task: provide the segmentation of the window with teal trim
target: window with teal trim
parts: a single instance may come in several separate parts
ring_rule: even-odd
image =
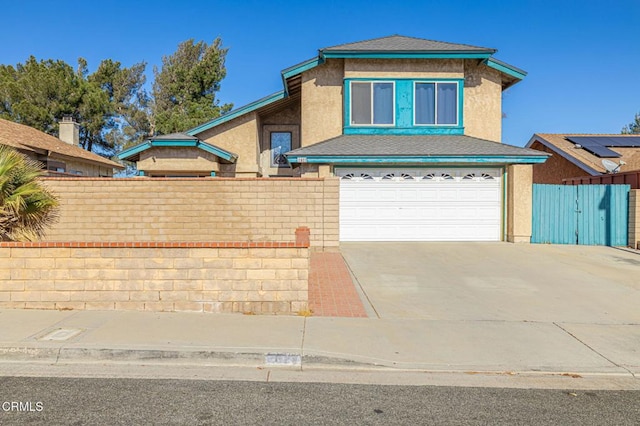
[[[463,79],[446,78],[346,78],[344,86],[344,134],[433,135],[460,135],[464,134],[463,99]]]
[[[394,125],[394,107],[395,101],[394,82],[351,82],[351,125]]]
[[[414,123],[417,125],[435,125],[458,126],[458,84],[454,82],[416,82],[414,86]]]

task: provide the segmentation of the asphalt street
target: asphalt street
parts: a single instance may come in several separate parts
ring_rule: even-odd
[[[391,424],[464,425],[487,424],[531,425],[555,424],[572,425],[640,424],[640,391],[613,391],[549,390],[415,386],[360,385],[309,383],[267,383],[230,381],[53,378],[1,377],[0,382],[0,423],[41,425],[64,424],[84,425],[95,424],[125,425],[144,424],[307,424],[322,425],[345,424]]]

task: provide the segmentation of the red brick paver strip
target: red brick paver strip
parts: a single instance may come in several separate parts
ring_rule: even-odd
[[[309,279],[309,306],[314,316],[347,317],[367,317],[366,311],[344,260],[340,253],[326,252],[311,253]]]

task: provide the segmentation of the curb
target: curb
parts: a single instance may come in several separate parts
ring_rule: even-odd
[[[470,366],[466,368],[436,368],[424,366],[405,365],[383,360],[368,361],[348,359],[338,356],[312,355],[303,355],[299,353],[281,352],[253,352],[209,350],[182,350],[107,348],[44,347],[14,346],[12,347],[0,347],[0,363],[27,363],[61,365],[82,364],[144,365],[157,365],[193,367],[247,367],[303,370],[303,369],[355,371],[404,372],[480,375],[519,375],[580,377],[585,376],[640,378],[627,371],[593,371],[561,370],[491,369]]]

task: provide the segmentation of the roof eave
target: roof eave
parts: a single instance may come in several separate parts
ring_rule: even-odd
[[[153,147],[193,147],[198,148],[215,155],[225,160],[234,163],[237,159],[237,154],[227,151],[208,143],[197,140],[148,140],[140,144],[130,148],[117,155],[119,159],[127,161],[137,161],[140,153]]]
[[[320,57],[324,59],[331,58],[353,58],[376,59],[488,59],[496,50],[476,51],[472,50],[468,51],[450,50],[452,51],[400,51],[396,50],[392,51],[361,51],[337,50],[335,51],[320,51]]]
[[[282,70],[281,73],[284,79],[287,79],[302,73],[303,72],[315,67],[323,63],[324,59],[319,56],[310,59]]]
[[[536,164],[543,163],[550,157],[546,154],[538,156],[513,156],[471,155],[463,156],[441,155],[430,155],[424,156],[418,155],[396,156],[352,156],[330,155],[295,155],[285,154],[290,163],[322,163],[365,164],[394,163],[417,163],[421,164],[438,163],[466,163],[509,164]]]
[[[185,132],[187,135],[194,136],[207,130],[224,123],[232,120],[241,116],[259,109],[263,107],[286,97],[285,91],[283,90],[272,94],[239,108],[228,112],[210,121]]]
[[[527,76],[527,72],[521,69],[494,58],[489,58],[483,62],[491,68],[495,69],[510,76],[519,80],[523,79]]]
[[[582,169],[586,172],[593,176],[598,176],[604,174],[590,167],[579,160],[572,156],[537,134],[534,134],[527,144],[526,143],[525,148],[530,148],[536,141],[540,143],[576,166]]]
[[[104,158],[104,161],[85,158],[75,156],[61,153],[52,151],[48,151],[48,156],[55,158],[61,158],[79,162],[86,163],[94,165],[99,165],[100,167],[121,169],[125,169],[125,167],[106,158]]]

